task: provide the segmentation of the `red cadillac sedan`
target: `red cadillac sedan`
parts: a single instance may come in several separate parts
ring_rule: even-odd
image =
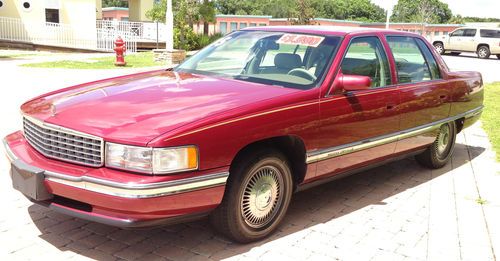
[[[430,168],[441,168],[452,158],[456,134],[479,119],[483,106],[483,82],[478,72],[451,72],[441,58],[424,38],[412,33],[362,28],[301,26],[249,28],[229,34],[199,52],[175,68],[129,75],[87,83],[52,92],[32,99],[22,105],[23,129],[5,137],[4,144],[10,162],[13,187],[34,202],[71,216],[120,227],[140,227],[170,224],[207,216],[218,231],[238,242],[248,242],[261,239],[275,230],[285,215],[294,192],[403,157],[415,156],[419,163]]]

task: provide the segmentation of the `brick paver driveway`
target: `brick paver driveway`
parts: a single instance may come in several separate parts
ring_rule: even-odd
[[[47,260],[51,259],[96,259],[100,260],[131,259],[149,260],[154,259],[185,260],[225,259],[300,260],[462,260],[494,260],[500,253],[500,173],[488,140],[480,125],[477,124],[459,135],[453,160],[445,168],[433,171],[422,168],[411,158],[386,165],[296,194],[286,218],[279,230],[267,240],[247,245],[234,244],[214,233],[206,220],[169,227],[140,230],[124,230],[71,218],[32,204],[19,193],[11,188],[7,170],[7,161],[2,158],[0,164],[0,197],[4,203],[0,220],[0,260],[25,259]],[[10,97],[33,96],[37,91],[26,85]],[[67,77],[69,82],[91,77],[93,72],[71,71],[76,78]],[[8,130],[2,127],[0,134],[15,129],[18,115],[9,116]],[[11,74],[36,75],[41,72],[24,69],[19,72],[11,69]],[[59,72],[46,71],[47,81],[54,78]],[[13,76],[6,75],[8,82],[15,83]],[[32,95],[23,94],[23,90],[34,90]],[[11,68],[0,62],[0,70]],[[65,83],[53,81],[58,88]],[[8,102],[6,98],[2,103],[2,111]]]

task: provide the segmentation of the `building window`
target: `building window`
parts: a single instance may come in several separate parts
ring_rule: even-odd
[[[443,35],[447,36],[449,33],[450,32],[445,31],[444,30]]]
[[[235,22],[231,22],[230,25],[230,30],[231,32],[237,30],[237,25],[239,25]]]
[[[250,27],[255,27],[258,25],[255,23],[250,23]]]
[[[266,26],[268,25],[264,23],[260,23],[259,26]]]
[[[129,21],[129,17],[121,17],[121,21]]]
[[[53,23],[59,23],[59,10],[57,9],[45,9],[46,22]]]
[[[246,28],[247,27],[247,23],[240,23],[240,29]]]
[[[222,34],[227,34],[227,22],[220,22],[219,27],[219,32]]]
[[[435,31],[434,34],[434,36],[439,36],[440,34],[440,32],[439,31]]]

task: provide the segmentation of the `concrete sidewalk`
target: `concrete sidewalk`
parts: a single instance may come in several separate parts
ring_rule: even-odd
[[[64,259],[133,260],[195,260],[218,259],[278,260],[285,258],[293,260],[468,260],[493,260],[500,252],[500,184],[499,168],[487,138],[480,125],[477,124],[459,135],[456,149],[452,162],[442,169],[434,171],[421,168],[413,159],[406,159],[296,194],[282,226],[268,240],[247,245],[234,244],[219,236],[211,229],[206,220],[164,228],[140,230],[125,230],[71,218],[33,204],[11,188],[6,161],[2,161],[0,180],[0,196],[4,201],[3,213],[0,217],[0,260],[28,260]]]

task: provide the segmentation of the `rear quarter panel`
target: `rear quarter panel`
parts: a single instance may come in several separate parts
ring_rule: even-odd
[[[469,111],[477,108],[483,105],[484,93],[484,89],[482,80],[480,72],[463,71],[461,72],[448,72],[448,80],[450,85],[451,97],[451,105],[450,116],[455,116]]]

